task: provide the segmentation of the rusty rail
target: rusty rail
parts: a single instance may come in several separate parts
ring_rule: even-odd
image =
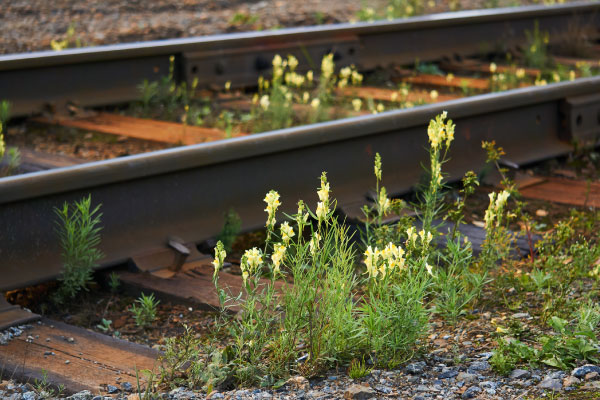
[[[268,190],[276,189],[281,193],[284,211],[295,212],[295,202],[301,197],[313,205],[316,200],[315,190],[321,171],[328,171],[334,195],[342,206],[363,202],[373,185],[372,166],[374,152],[380,152],[384,160],[386,186],[392,194],[407,191],[420,177],[419,163],[426,160],[426,126],[430,118],[444,110],[457,122],[457,132],[447,169],[455,179],[467,170],[480,168],[485,163],[480,141],[494,139],[504,147],[512,162],[521,164],[569,152],[571,139],[592,139],[600,135],[600,76],[568,82],[471,97],[427,106],[288,129],[243,137],[0,179],[0,217],[3,227],[0,237],[0,290],[8,290],[55,278],[60,272],[60,247],[56,236],[53,208],[91,193],[94,204],[102,203],[103,218],[102,267],[114,265],[153,248],[166,247],[170,237],[179,237],[186,243],[199,241],[214,235],[222,225],[222,213],[232,207],[241,215],[244,230],[264,225],[262,199]]]
[[[296,28],[265,32],[255,32],[94,47],[54,52],[50,51],[0,56],[0,98],[11,100],[13,115],[26,115],[47,108],[59,108],[69,101],[86,107],[132,101],[138,98],[137,85],[145,79],[154,80],[168,73],[170,55],[175,57],[177,79],[189,82],[198,79],[200,85],[221,85],[229,80],[235,85],[255,85],[258,77],[269,72],[274,54],[294,54],[300,61],[300,67],[317,69],[322,55],[334,51],[337,64],[341,66],[353,64],[364,70],[396,63],[409,63],[418,58],[422,61],[512,48],[522,43],[527,30],[532,30],[537,20],[541,30],[547,31],[554,37],[568,32],[572,25],[589,26],[597,32],[600,25],[600,2],[583,2],[554,6],[533,6],[436,14],[401,20]]]

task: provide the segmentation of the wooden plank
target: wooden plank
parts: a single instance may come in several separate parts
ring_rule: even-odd
[[[0,297],[0,331],[8,328],[12,326],[16,326],[28,323],[39,319],[41,317],[39,315],[23,309],[19,306],[10,304],[2,294]]]
[[[343,88],[337,88],[335,91],[336,95],[348,97],[357,97],[365,99],[372,98],[370,99],[381,101],[395,101],[402,98],[398,90],[372,87],[347,87]],[[422,101],[429,103],[435,103],[448,101],[460,98],[463,96],[447,94],[438,94],[438,98],[432,99],[429,92],[425,91],[409,91],[405,99],[405,101],[416,103]],[[397,98],[398,99],[394,100],[394,93]]]
[[[418,75],[401,78],[402,81],[415,85],[434,86],[450,88],[461,88],[465,86],[472,89],[485,91],[489,89],[489,83],[488,79],[453,76],[444,76],[429,74],[420,74]]]
[[[565,204],[580,206],[600,207],[600,183],[556,178],[547,178],[539,183],[527,186],[521,189],[520,192],[524,197],[529,198],[543,200]]]
[[[89,390],[93,393],[106,392],[106,384],[119,387],[121,383],[128,382],[136,389],[136,372],[144,369],[157,371],[157,360],[159,353],[151,348],[44,318],[39,324],[35,324],[1,348],[0,363],[3,369],[3,375],[27,382],[33,382],[42,379],[44,373],[47,374],[47,382],[55,385],[64,384],[67,392],[71,393],[83,390]],[[139,376],[143,381],[143,373]]]
[[[170,301],[188,304],[192,304],[197,308],[214,311],[219,309],[219,300],[217,292],[212,280],[214,268],[211,257],[186,263],[178,273],[169,272],[164,277],[160,277],[156,270],[152,273],[144,272],[123,272],[119,274],[120,281],[128,291],[133,292],[155,293],[157,297]],[[240,293],[243,283],[241,275],[235,275],[222,270],[219,274],[219,285],[235,296]],[[275,286],[280,289],[283,285],[282,281],[278,281]],[[235,306],[230,311],[238,311]]]
[[[131,117],[108,113],[98,113],[91,116],[71,118],[50,118],[40,117],[32,119],[39,123],[57,125],[134,138],[159,142],[188,145],[218,140],[226,138],[225,132],[217,129],[193,126],[184,124]],[[245,134],[236,134],[233,136],[242,136]]]
[[[234,99],[230,100],[225,100],[221,102],[222,106],[229,109],[242,110],[240,111],[248,112],[252,109],[253,105],[251,100],[241,99]],[[343,118],[371,114],[367,111],[359,111],[349,110],[339,107],[329,107],[329,114],[330,118]],[[308,104],[302,104],[294,103],[291,108],[299,115],[304,117],[309,115],[313,112],[313,108]]]
[[[440,67],[445,70],[456,72],[474,72],[488,75],[492,75],[490,68],[491,63],[484,63],[472,60],[468,62],[444,62],[440,64]],[[524,70],[526,75],[535,79],[542,72],[538,69],[532,68],[518,67],[500,64],[496,64],[496,73],[514,73],[520,68]]]
[[[556,56],[555,55],[554,59],[557,63],[573,67],[577,67],[581,64],[587,64],[594,68],[600,68],[600,60],[596,59],[586,59],[566,57]]]

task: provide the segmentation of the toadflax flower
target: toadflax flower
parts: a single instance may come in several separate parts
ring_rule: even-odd
[[[380,190],[377,202],[378,208],[379,206],[379,211],[381,215],[387,215],[391,207],[391,202],[387,195],[385,187],[382,187]]]
[[[268,216],[266,226],[271,229],[274,227],[276,221],[275,214],[277,209],[281,204],[279,200],[280,195],[274,190],[270,190],[265,197],[264,200],[267,204],[267,207],[263,210],[268,213]]]
[[[274,274],[276,274],[280,273],[280,266],[285,256],[285,255],[287,248],[284,244],[278,243],[277,242],[274,246],[274,250],[272,255],[271,256],[271,260],[273,264],[273,270]]]
[[[264,111],[268,110],[270,103],[269,96],[267,95],[263,95],[260,99],[259,103],[261,107]]]
[[[412,227],[407,228],[406,234],[407,232],[407,238],[406,242],[407,246],[410,246],[415,244],[416,243],[417,235],[415,231],[415,227],[411,226]]]
[[[289,244],[290,239],[295,235],[293,228],[291,227],[287,221],[286,221],[281,224],[280,229],[281,236],[283,241],[286,245]]]
[[[367,272],[371,278],[376,278],[379,272],[377,267],[378,261],[380,254],[376,247],[375,252],[370,245],[368,246],[364,254],[365,257],[364,262],[367,268]]]
[[[296,217],[296,221],[299,227],[306,225],[309,217],[309,213],[308,212],[304,212],[305,208],[304,202],[301,199],[298,203],[298,209]]]
[[[294,71],[298,65],[299,63],[296,57],[292,55],[288,55],[288,65],[292,71]]]
[[[447,145],[448,147],[454,138],[455,126],[451,120],[445,121],[447,117],[447,112],[445,111],[440,115],[436,116],[435,119],[431,120],[428,129],[428,135],[431,147],[435,150],[437,150],[441,144],[445,142],[446,147]]]
[[[217,277],[218,273],[223,266],[224,262],[224,260],[226,257],[226,251],[225,251],[223,243],[220,241],[218,241],[217,244],[214,249],[215,253],[214,259],[212,263],[214,267],[213,281]]]
[[[506,190],[502,190],[504,191],[498,193],[494,192],[489,194],[490,203],[486,211],[484,216],[485,228],[491,227],[495,220],[496,226],[499,226],[501,220],[500,216],[507,201],[511,193]]]
[[[383,279],[397,269],[401,270],[405,268],[404,250],[400,247],[390,242],[382,251],[376,247],[374,249],[369,245],[364,254],[365,258],[363,260],[367,268],[367,273],[370,278],[377,278],[378,276]]]
[[[330,187],[329,183],[327,181],[326,174],[327,173],[323,172],[321,178],[321,186],[317,193],[320,201],[325,202],[323,203],[328,203],[329,199]]]
[[[316,211],[315,213],[319,221],[321,221],[325,220],[327,216],[328,210],[324,203],[322,202],[318,202],[317,205]]]
[[[427,263],[426,262],[425,266],[428,273],[432,276],[433,276],[433,271],[432,266]]]
[[[321,221],[325,219],[329,211],[329,200],[330,186],[327,180],[326,174],[324,171],[321,176],[321,184],[320,188],[317,192],[320,201],[317,204],[317,208],[316,212],[317,218]]]
[[[240,268],[242,271],[242,277],[245,285],[249,276],[254,274],[263,263],[262,252],[258,248],[254,247],[254,248],[245,251],[244,255],[242,256]]]
[[[328,80],[332,75],[334,71],[335,66],[333,60],[333,53],[332,53],[325,55],[322,60],[321,69],[321,73],[324,80]]]

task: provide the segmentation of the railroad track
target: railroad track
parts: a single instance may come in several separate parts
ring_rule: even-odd
[[[349,215],[370,197],[372,156],[378,151],[386,161],[386,188],[395,196],[410,191],[422,173],[414,167],[426,159],[424,128],[433,116],[446,110],[457,125],[456,139],[446,169],[453,179],[484,164],[481,140],[495,140],[510,155],[506,161],[516,166],[569,153],[571,140],[594,141],[600,132],[600,76],[549,85],[481,95],[380,114],[357,117],[126,157],[0,179],[0,219],[5,227],[0,238],[0,291],[9,291],[57,278],[61,270],[60,249],[56,234],[53,208],[91,194],[94,204],[102,204],[102,268],[123,264],[134,258],[142,267],[159,253],[166,261],[181,253],[180,244],[194,250],[196,244],[220,231],[223,213],[233,207],[240,216],[245,231],[263,226],[265,213],[257,206],[267,191],[274,188],[280,192],[284,211],[293,213],[297,198],[312,201],[321,171],[327,171],[341,211]],[[599,27],[600,3],[585,3],[552,7],[534,7],[422,17],[401,21],[308,28],[94,48],[0,57],[0,93],[13,104],[13,114],[23,116],[71,102],[88,107],[131,101],[138,97],[136,86],[143,79],[154,79],[167,73],[170,57],[174,55],[177,80],[191,82],[197,77],[202,85],[221,84],[230,80],[234,86],[251,85],[270,65],[271,57],[277,53],[294,54],[310,63],[333,51],[340,65],[356,64],[362,70],[388,65],[474,54],[501,43],[506,49],[517,45],[537,20],[540,27],[558,34],[567,31],[574,18]],[[7,305],[1,318],[5,326],[28,319],[20,311]]]
[[[190,85],[197,78],[199,85],[216,85],[220,87],[229,80],[233,85],[255,85],[258,77],[270,72],[271,62],[275,54],[292,54],[301,61],[299,68],[316,69],[323,55],[333,52],[338,66],[356,65],[363,70],[394,64],[400,65],[414,62],[416,58],[422,61],[514,48],[523,44],[525,32],[533,30],[534,22],[538,21],[540,30],[556,35],[569,31],[573,24],[598,26],[600,6],[592,1],[552,6],[533,6],[501,9],[475,10],[416,17],[404,20],[332,25],[212,36],[65,50],[60,52],[38,52],[0,56],[0,89],[3,99],[10,99],[14,117],[45,109],[49,104],[57,108],[70,101],[85,107],[134,101],[139,97],[137,86],[144,79],[153,80],[167,75],[171,56],[175,56],[177,79],[186,81]]]
[[[567,83],[490,94],[372,116],[359,117],[222,141],[0,179],[0,217],[7,227],[0,240],[3,254],[0,290],[9,290],[56,278],[61,270],[60,251],[55,236],[52,208],[91,193],[94,202],[103,204],[103,267],[118,264],[151,249],[164,248],[170,236],[189,244],[213,236],[222,224],[221,213],[232,207],[241,215],[244,230],[261,226],[263,214],[253,206],[268,189],[278,188],[289,212],[295,199],[304,197],[311,192],[322,169],[329,171],[341,208],[363,202],[369,187],[369,166],[373,153],[379,151],[390,164],[389,190],[396,195],[407,191],[417,182],[420,172],[413,168],[425,157],[423,127],[432,116],[446,109],[459,126],[449,169],[455,178],[468,169],[477,168],[483,160],[479,150],[481,140],[496,139],[507,151],[514,163],[520,164],[568,153],[570,140],[592,140],[598,132],[599,78],[589,78]],[[597,27],[599,4],[588,3],[553,7],[529,7],[427,16],[401,21],[308,28],[134,44],[0,57],[0,93],[12,102],[15,115],[34,112],[54,101],[74,101],[86,106],[133,100],[138,81],[165,73],[170,55],[176,54],[176,70],[181,72],[180,80],[203,79],[202,83],[230,80],[241,85],[253,81],[262,70],[258,58],[281,52],[310,55],[317,60],[326,52],[352,53],[352,57],[341,56],[340,64],[357,63],[361,68],[459,54],[464,56],[494,46],[500,39],[506,47],[515,46],[534,22],[556,34],[568,28],[574,17],[580,24],[582,18]],[[339,37],[352,38],[353,51],[341,51]],[[202,73],[190,74],[191,53],[196,55]],[[228,64],[233,68],[218,72],[214,62]],[[415,36],[428,45],[415,49]],[[264,168],[284,164],[286,168]]]

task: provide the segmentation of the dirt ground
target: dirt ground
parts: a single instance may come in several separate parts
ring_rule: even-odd
[[[68,40],[70,47],[120,43],[197,36],[239,31],[264,30],[300,26],[346,22],[357,19],[357,11],[367,7],[377,10],[384,10],[391,0],[354,0],[338,1],[316,0],[294,1],[270,0],[253,1],[230,0],[186,0],[175,2],[164,0],[145,1],[141,0],[107,0],[102,2],[86,0],[12,0],[2,2],[0,9],[0,54],[27,52],[51,49],[51,41]],[[450,0],[436,1],[430,0],[426,12],[442,12],[451,9],[466,9],[486,7],[495,3],[499,6],[536,3],[540,1],[526,0],[521,1],[507,0],[492,1],[478,0]]]

